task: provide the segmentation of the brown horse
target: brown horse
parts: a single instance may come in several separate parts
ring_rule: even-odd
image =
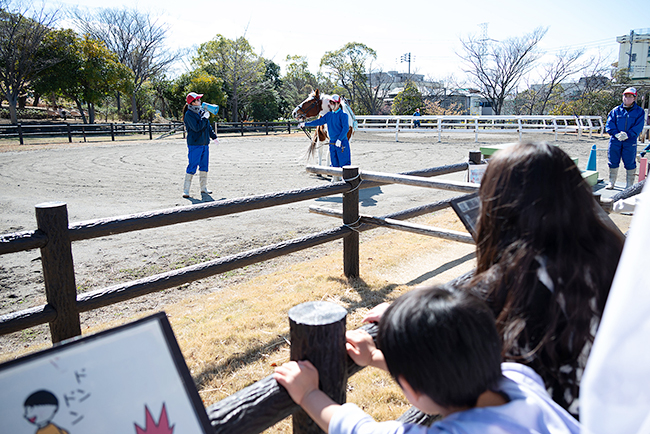
[[[292,117],[300,122],[302,122],[309,118],[320,117],[330,111],[330,95],[322,94],[316,89],[299,105],[292,111]],[[329,139],[327,131],[326,125],[316,127],[315,135],[311,138],[311,142],[307,151],[307,159],[314,157],[317,149],[319,152],[318,164],[322,166],[322,152],[323,146],[329,143]],[[342,109],[348,114],[349,128],[347,136],[349,141],[355,129],[356,120],[352,111],[346,103],[342,100]]]

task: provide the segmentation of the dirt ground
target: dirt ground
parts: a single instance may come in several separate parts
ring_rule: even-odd
[[[150,141],[77,143],[56,145],[0,146],[0,234],[36,229],[34,206],[44,202],[61,201],[66,203],[70,222],[109,217],[314,186],[329,182],[326,178],[305,172],[305,156],[308,140],[303,133],[287,135],[263,136],[221,136],[219,145],[211,147],[209,186],[214,194],[200,196],[197,178],[193,184],[190,199],[181,198],[187,149],[181,137]],[[338,226],[341,221],[307,212],[310,205],[340,208],[342,199],[340,195],[195,222],[78,242],[73,245],[77,288],[81,292],[92,290],[293,238]],[[352,162],[362,170],[395,173],[467,161],[469,152],[489,143],[509,143],[518,140],[516,135],[480,134],[478,143],[474,142],[474,134],[444,135],[440,144],[435,133],[400,133],[398,143],[393,133],[357,132],[352,141]],[[82,314],[83,327],[146,309],[161,309],[167,304],[189,295],[210,292],[262,273],[272,272],[290,263],[307,260],[340,249],[340,242],[326,245],[127,302]],[[45,304],[40,252],[32,251],[0,256],[0,315]],[[361,213],[379,216],[449,197],[459,193],[392,185],[360,191]],[[607,140],[596,135],[579,139],[574,135],[559,135],[557,144],[573,157],[579,158],[578,167],[585,168],[591,147],[606,148]],[[44,325],[0,338],[0,352],[50,340],[48,328]],[[410,264],[404,279],[427,274],[427,264]],[[606,169],[606,152],[598,151],[598,168],[602,179]],[[529,134],[524,139],[553,141],[553,135]],[[626,230],[630,218],[614,216],[620,227]],[[464,181],[465,172],[443,177]],[[447,262],[458,260],[458,252],[450,252]]]

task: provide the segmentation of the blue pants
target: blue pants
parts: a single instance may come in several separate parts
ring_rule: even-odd
[[[191,174],[195,174],[198,166],[198,170],[208,172],[209,154],[209,145],[188,145],[188,159],[189,163],[186,170],[186,173]]]
[[[636,168],[636,153],[637,149],[636,142],[634,145],[626,144],[616,141],[610,141],[608,149],[608,166],[611,168],[618,168],[622,158],[625,170],[632,170]]]
[[[332,167],[342,167],[347,165],[351,165],[351,157],[350,146],[349,141],[342,141],[341,148],[331,144],[329,146],[330,156]]]

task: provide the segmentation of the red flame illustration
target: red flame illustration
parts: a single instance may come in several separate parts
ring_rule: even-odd
[[[134,424],[136,429],[136,434],[173,434],[174,426],[169,426],[168,416],[167,416],[165,404],[163,402],[163,405],[159,419],[158,424],[154,421],[150,412],[147,406],[145,404],[145,418],[146,416],[145,428],[141,428],[138,424]]]

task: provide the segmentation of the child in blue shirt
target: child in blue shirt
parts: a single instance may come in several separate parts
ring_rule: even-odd
[[[376,346],[368,333],[361,331],[347,332],[347,353],[360,366],[373,366],[387,370],[400,386],[409,402],[424,413],[442,415],[443,419],[428,427],[400,423],[396,421],[376,422],[354,404],[339,405],[318,389],[318,371],[309,361],[289,362],[277,368],[274,377],[288,391],[290,395],[325,432],[358,434],[369,433],[482,433],[577,433],[584,432],[577,421],[550,398],[540,377],[531,368],[513,363],[501,363],[501,344],[492,313],[486,304],[465,291],[456,291],[443,287],[418,288],[398,298],[381,317]]]

